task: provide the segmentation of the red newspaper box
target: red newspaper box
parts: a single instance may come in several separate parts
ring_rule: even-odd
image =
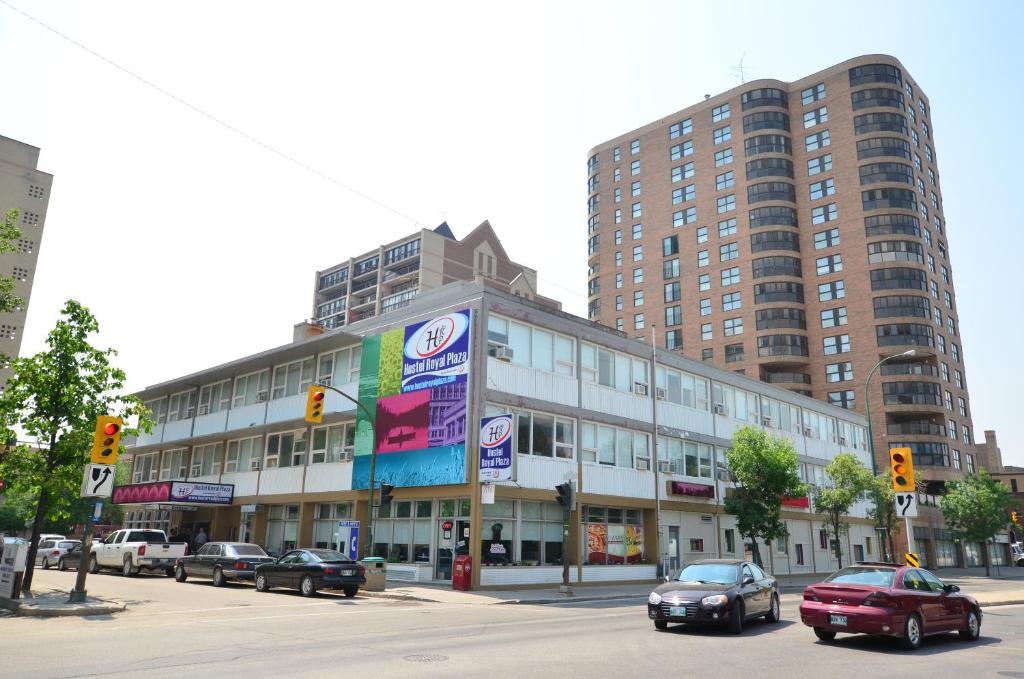
[[[470,555],[459,555],[455,557],[453,564],[452,583],[453,589],[467,591],[471,589],[472,573],[472,561]]]

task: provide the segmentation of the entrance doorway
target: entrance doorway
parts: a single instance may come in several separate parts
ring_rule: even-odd
[[[437,558],[435,572],[435,579],[442,580],[452,580],[452,572],[453,560],[456,555],[469,554],[469,520],[452,519],[439,519],[437,526]]]
[[[677,526],[668,526],[668,566],[669,572],[664,574],[667,577],[676,572],[680,567],[679,532],[681,527]]]

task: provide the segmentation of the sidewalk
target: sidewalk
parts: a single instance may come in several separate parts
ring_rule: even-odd
[[[372,592],[361,590],[359,594],[370,597],[464,605],[526,604],[540,605],[558,603],[624,600],[644,601],[657,583],[573,586],[574,595],[562,594],[557,587],[515,590],[479,590],[463,591],[453,590],[449,584],[435,583],[411,583],[389,582],[385,592]],[[984,577],[984,568],[956,569],[944,569],[937,572],[944,582],[960,586],[965,593],[975,597],[982,606],[988,606],[1024,603],[1024,568],[1002,567],[1000,576]],[[809,575],[777,576],[780,593],[788,604],[799,601],[801,593],[806,586],[822,580],[824,575]]]
[[[6,609],[20,616],[47,617],[104,615],[125,611],[126,606],[123,602],[92,597],[88,597],[84,603],[68,603],[68,592],[56,589],[44,589],[29,593],[22,593],[22,599],[12,599],[0,598],[0,609]]]

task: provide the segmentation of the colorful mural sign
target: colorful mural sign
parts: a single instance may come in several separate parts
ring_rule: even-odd
[[[612,524],[592,523],[587,525],[587,564],[629,564],[642,562],[643,557],[643,529],[639,526],[627,526]]]
[[[465,483],[465,447],[470,344],[470,310],[461,310],[363,339],[358,399],[372,418],[372,422],[360,408],[357,418],[352,488],[368,488],[371,452],[377,451],[375,481],[402,487]]]

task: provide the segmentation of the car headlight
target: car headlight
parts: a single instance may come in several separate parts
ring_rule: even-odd
[[[653,605],[657,605],[661,603],[662,599],[661,595],[656,592],[652,592],[648,598],[648,603]]]
[[[713,595],[702,598],[701,603],[704,606],[710,606],[723,605],[728,603],[728,597],[725,595]]]

